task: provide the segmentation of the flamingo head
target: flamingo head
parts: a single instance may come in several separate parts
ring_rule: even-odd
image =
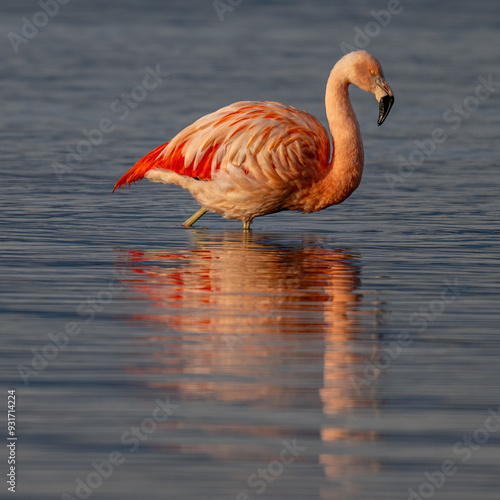
[[[380,125],[385,121],[394,102],[394,94],[387,82],[380,64],[376,58],[366,51],[360,50],[348,54],[343,58],[347,64],[346,69],[348,81],[354,84],[363,90],[373,93],[379,103],[379,116],[377,124]]]

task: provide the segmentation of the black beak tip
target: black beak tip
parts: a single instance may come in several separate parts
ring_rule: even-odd
[[[389,113],[389,112],[393,105],[394,101],[394,96],[387,95],[383,97],[382,97],[380,101],[379,102],[379,114],[378,123],[377,121],[378,126],[382,125]]]

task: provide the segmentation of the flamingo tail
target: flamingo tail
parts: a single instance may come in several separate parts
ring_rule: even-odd
[[[121,177],[115,185],[112,193],[116,190],[123,187],[124,185],[133,183],[142,179],[149,170],[158,166],[158,158],[168,143],[166,143],[153,150],[136,163],[126,174]]]

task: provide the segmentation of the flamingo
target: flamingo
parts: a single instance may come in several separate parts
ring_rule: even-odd
[[[249,230],[252,220],[257,217],[286,210],[296,210],[304,213],[320,211],[332,205],[341,203],[350,196],[360,183],[364,164],[364,153],[360,129],[349,97],[348,86],[353,84],[366,91],[374,93],[379,105],[378,126],[384,122],[394,102],[393,92],[387,83],[380,64],[376,58],[365,50],[347,53],[334,66],[328,79],[325,99],[327,119],[332,137],[332,146],[327,131],[315,117],[304,111],[277,102],[255,101],[237,102],[202,117],[176,135],[172,140],[158,147],[137,162],[116,184],[112,191],[144,178],[151,181],[177,185],[188,190],[202,207],[182,224],[189,228],[208,211],[219,213],[226,218],[242,220],[244,230]]]

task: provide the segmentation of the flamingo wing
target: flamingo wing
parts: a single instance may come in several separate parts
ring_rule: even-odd
[[[268,183],[284,183],[307,177],[319,177],[327,167],[330,155],[330,143],[327,132],[318,120],[308,113],[289,106],[273,102],[255,102],[245,101],[233,104],[201,118],[180,132],[169,142],[155,149],[134,165],[116,184],[114,190],[148,176],[159,170],[166,170],[190,178],[202,181],[213,180],[219,172],[238,169],[241,175],[250,176],[255,179],[265,177]]]

